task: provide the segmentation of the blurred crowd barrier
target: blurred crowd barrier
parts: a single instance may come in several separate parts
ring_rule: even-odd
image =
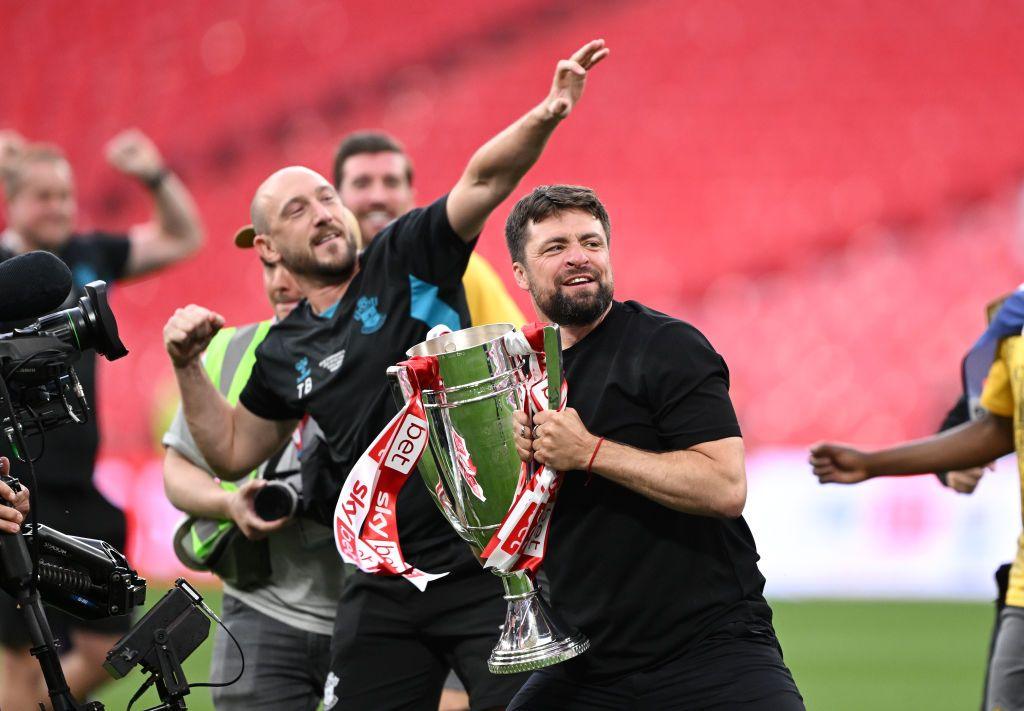
[[[996,591],[993,575],[998,565],[1012,561],[1021,529],[1019,479],[1014,458],[1001,459],[995,472],[988,472],[972,495],[961,495],[943,487],[933,475],[875,480],[854,486],[820,485],[808,470],[806,449],[766,449],[755,451],[748,461],[750,489],[745,517],[755,534],[769,597],[912,598],[995,599]]]
[[[996,471],[987,473],[972,496],[959,495],[941,486],[934,476],[882,479],[851,487],[820,486],[806,465],[807,452],[801,448],[763,448],[748,455],[749,494],[745,517],[753,530],[762,559],[760,566],[769,582],[766,594],[773,599],[812,597],[833,598],[926,598],[989,599],[996,595],[992,575],[997,566],[1012,559],[1021,527],[1018,476],[1013,459],[1000,460]],[[125,509],[130,521],[128,556],[146,578],[169,579],[185,574],[192,581],[214,580],[181,567],[170,548],[170,536],[181,516],[163,497],[160,463],[156,460],[135,462],[105,457],[97,473],[103,494]]]

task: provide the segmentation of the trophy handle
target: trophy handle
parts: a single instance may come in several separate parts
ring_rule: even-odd
[[[386,371],[387,377],[395,403],[400,408],[407,404],[412,392],[407,369],[402,366],[394,365],[396,366],[389,366]]]
[[[554,411],[558,409],[561,403],[561,390],[564,377],[563,373],[560,329],[557,324],[549,324],[543,327],[543,336],[546,372],[547,372],[547,388],[549,409]]]

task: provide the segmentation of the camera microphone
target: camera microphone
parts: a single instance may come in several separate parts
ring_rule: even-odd
[[[0,262],[0,322],[16,322],[34,318],[57,309],[64,304],[72,288],[72,275],[67,266],[57,257],[46,251],[32,251]]]

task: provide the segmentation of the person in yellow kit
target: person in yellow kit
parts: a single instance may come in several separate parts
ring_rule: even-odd
[[[341,140],[334,159],[332,178],[343,204],[356,215],[363,237],[369,241],[389,223],[415,207],[414,173],[411,161],[403,147],[396,139],[382,132],[363,131],[349,134]],[[462,281],[473,326],[494,323],[511,323],[518,327],[525,323],[525,318],[494,269],[483,256],[473,252]]]
[[[875,451],[864,451],[832,443],[822,443],[812,446],[810,460],[815,476],[823,483],[855,484],[879,476],[892,476],[965,469],[982,466],[1016,450],[1022,486],[1024,492],[1024,335],[1024,291],[1017,291],[1004,302],[989,327],[964,360],[965,393],[975,419],[959,426],[926,438]],[[985,708],[991,711],[1024,711],[1024,537],[1019,537],[1015,560],[1011,566],[1005,604],[999,615],[998,630],[989,664]]]

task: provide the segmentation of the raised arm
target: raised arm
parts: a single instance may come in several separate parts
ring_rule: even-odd
[[[941,470],[958,470],[982,466],[1014,450],[1013,419],[987,413],[979,419],[926,438],[880,450],[869,452],[833,443],[821,443],[812,447],[809,461],[815,475],[821,483],[858,483],[874,477],[921,474]]]
[[[165,346],[171,358],[182,399],[182,409],[190,431],[200,451],[212,469],[222,478],[234,480],[249,472],[281,448],[298,424],[297,420],[269,420],[257,416],[240,404],[233,408],[214,386],[200,360],[200,355],[224,322],[221,316],[200,306],[190,305],[176,311],[164,328]]]
[[[135,227],[132,233],[132,245],[126,275],[136,276],[168,266],[189,256],[198,250],[203,240],[201,221],[192,197],[182,182],[168,170],[157,148],[149,138],[136,129],[130,129],[115,136],[107,145],[107,159],[117,170],[139,181],[151,194],[154,204],[153,222]]]
[[[448,218],[455,232],[468,242],[480,233],[488,216],[515,188],[520,180],[538,159],[555,127],[569,115],[581,97],[589,70],[609,54],[603,39],[589,42],[567,59],[558,62],[551,90],[543,101],[476,151],[458,182],[449,194],[447,205]]]
[[[742,514],[746,497],[746,483],[743,440],[738,436],[698,444],[687,449],[659,453],[642,450],[610,440],[602,441],[587,430],[574,409],[566,408],[563,412],[543,411],[535,414],[531,427],[522,411],[515,413],[520,427],[516,432],[517,448],[524,461],[531,456],[538,462],[562,471],[586,470],[611,480],[671,509],[698,515],[735,518]]]

